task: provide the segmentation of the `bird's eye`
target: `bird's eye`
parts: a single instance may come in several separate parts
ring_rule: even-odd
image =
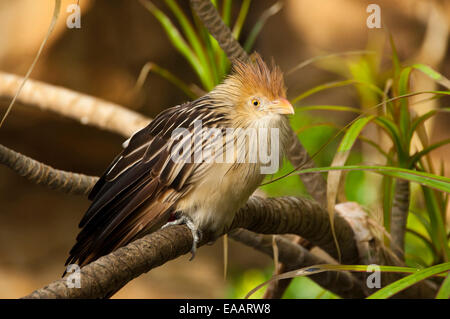
[[[251,101],[252,105],[256,107],[260,105],[260,101],[258,99],[254,99]]]

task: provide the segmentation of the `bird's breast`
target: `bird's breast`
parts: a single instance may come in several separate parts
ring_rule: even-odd
[[[223,228],[230,225],[238,209],[245,204],[248,199],[261,182],[265,176],[259,173],[259,165],[256,163],[240,163],[239,165],[222,163],[218,163],[212,165],[207,175],[198,182],[189,194],[188,194],[178,202],[177,209],[192,218],[195,224],[201,228],[214,232],[221,232]]]

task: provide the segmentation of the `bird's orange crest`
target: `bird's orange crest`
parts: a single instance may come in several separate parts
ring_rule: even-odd
[[[286,91],[282,72],[279,67],[275,65],[274,61],[272,60],[271,68],[268,67],[259,54],[255,53],[251,56],[249,64],[238,60],[233,61],[233,70],[231,78],[239,82],[244,94],[249,96],[256,93],[260,93],[270,99],[276,99],[281,97],[286,98]]]

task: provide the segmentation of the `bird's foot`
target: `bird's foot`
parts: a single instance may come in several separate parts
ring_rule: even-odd
[[[162,225],[162,229],[173,225],[180,225],[185,224],[190,230],[192,234],[193,238],[193,242],[191,250],[191,257],[189,261],[193,260],[196,254],[197,249],[197,245],[201,238],[202,234],[201,230],[198,228],[190,217],[186,215],[181,215],[176,220],[166,223],[163,227]]]

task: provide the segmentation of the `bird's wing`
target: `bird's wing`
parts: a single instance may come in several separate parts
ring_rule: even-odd
[[[215,126],[223,118],[212,108],[206,104],[206,99],[200,99],[195,102],[184,104],[168,109],[161,113],[146,127],[134,134],[126,147],[122,152],[111,164],[92,190],[88,197],[93,201],[78,226],[82,229],[77,237],[77,242],[71,250],[66,264],[76,262],[80,265],[86,264],[143,235],[160,227],[167,222],[173,212],[176,201],[192,189],[193,182],[207,172],[207,165],[195,163],[187,159],[174,161],[171,158],[172,149],[183,140],[183,143],[191,143],[196,132],[193,123],[197,120],[201,120],[204,126]],[[176,128],[185,128],[189,135],[175,137],[171,135]],[[195,151],[191,144],[190,151]]]

